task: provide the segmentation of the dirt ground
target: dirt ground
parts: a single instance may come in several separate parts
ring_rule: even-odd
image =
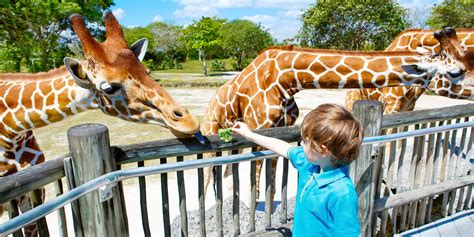
[[[151,125],[135,124],[105,115],[97,110],[85,112],[69,119],[34,131],[36,137],[48,160],[55,158],[68,152],[68,147],[66,134],[68,129],[73,126],[84,123],[100,123],[105,125],[109,128],[111,144],[118,145],[137,143],[174,137],[171,133],[163,128]],[[185,106],[202,121],[207,105],[217,88],[167,88],[168,92],[178,101]],[[300,117],[296,123],[301,123],[302,118],[312,109],[322,103],[335,103],[343,105],[346,91],[342,90],[307,90],[296,94],[296,100],[300,110]],[[127,202],[127,210],[129,217],[130,232],[131,236],[143,236],[141,227],[138,186],[136,180],[125,182],[125,198]],[[149,215],[150,223],[157,223],[151,225],[151,232],[162,236],[161,205],[161,191],[156,176],[147,177]],[[437,96],[422,95],[416,106],[416,110],[451,106],[470,103],[469,101],[455,100]],[[188,210],[197,209],[197,189],[197,185],[192,182],[187,182],[188,204]],[[240,169],[241,185],[241,194],[245,202],[248,191],[248,165],[242,165]],[[171,221],[179,214],[177,190],[170,189],[170,207]],[[47,219],[49,224],[57,225],[57,214],[51,213]],[[186,180],[196,180],[195,172],[185,172]],[[175,186],[175,174],[169,174],[169,187]],[[290,197],[296,194],[295,186],[288,186],[288,193]],[[209,194],[205,205],[209,207],[213,202],[213,194]],[[296,173],[292,171],[289,178],[289,183],[296,182]],[[47,200],[53,197],[52,188],[49,187]],[[57,228],[52,228],[51,236],[58,236]],[[73,227],[70,222],[67,229],[72,233]],[[224,190],[224,197],[232,193],[228,190]],[[71,218],[69,208],[66,208],[68,217]],[[5,214],[0,220],[2,223],[6,218]],[[279,193],[274,200],[279,200]]]

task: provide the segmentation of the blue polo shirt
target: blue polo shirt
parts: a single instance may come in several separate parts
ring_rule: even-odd
[[[298,187],[297,191],[295,212],[294,213],[293,236],[359,236],[360,232],[357,203],[358,197],[352,181],[349,177],[347,165],[345,166],[325,172],[320,172],[320,166],[309,163],[302,147],[293,147],[288,150],[287,157],[298,171]]]

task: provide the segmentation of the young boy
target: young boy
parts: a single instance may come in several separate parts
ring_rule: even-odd
[[[299,173],[295,213],[294,211],[293,236],[358,236],[360,232],[358,217],[357,194],[348,173],[348,164],[357,158],[363,138],[363,133],[361,125],[352,114],[341,106],[333,104],[322,104],[308,114],[301,125],[302,147],[291,147],[287,142],[277,139],[260,135],[250,131],[246,124],[239,122],[234,125],[233,131],[245,138],[282,156],[288,158]]]

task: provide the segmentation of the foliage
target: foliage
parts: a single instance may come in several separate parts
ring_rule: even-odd
[[[144,65],[153,70],[160,69],[160,70],[169,69],[173,69],[181,67],[181,63],[185,61],[186,55],[185,43],[182,38],[182,27],[162,22],[155,22],[143,27],[135,27],[131,28],[123,27],[126,40],[129,45],[142,38],[148,39],[149,45],[147,53],[145,57]]]
[[[206,53],[218,47],[219,47],[219,35],[218,31],[220,27],[224,24],[225,20],[216,18],[203,17],[198,21],[192,21],[194,22],[183,30],[184,35],[183,37],[185,41],[188,48],[193,49],[199,50],[203,59],[203,67],[204,75],[208,74],[207,73],[206,64]]]
[[[225,62],[220,60],[214,60],[211,64],[211,70],[214,71],[225,71]]]
[[[382,50],[394,39],[399,32],[409,27],[409,23],[406,10],[393,0],[383,1],[335,1],[321,0],[312,5],[305,11],[301,17],[303,25],[297,37],[303,47],[329,48],[336,49],[354,50],[371,49]]]
[[[232,69],[232,70],[237,71],[241,70],[247,66],[252,62],[253,58],[244,58],[240,64],[236,61],[235,60],[231,63]]]
[[[233,138],[232,135],[232,129],[230,128],[226,128],[228,129],[220,129],[218,130],[218,134],[219,138],[225,142],[231,142]]]
[[[60,40],[67,42],[70,40],[63,33],[68,27],[67,17],[73,13],[78,13],[84,15],[90,22],[101,21],[102,12],[114,3],[110,0],[91,0],[86,3],[84,1],[76,0],[67,1],[53,0],[44,1],[40,0],[21,0],[17,1],[0,1],[0,37],[3,41],[0,48],[2,60],[0,69],[8,71],[21,71],[21,64],[25,63],[29,71],[46,70],[58,64],[69,51],[64,46],[60,47]]]
[[[440,4],[433,7],[431,14],[426,23],[433,28],[439,29],[450,26],[450,27],[463,28],[474,28],[474,1],[464,0],[466,1],[454,0],[445,0]]]
[[[139,40],[145,37],[148,41],[149,47],[154,45],[155,43],[154,36],[150,29],[146,27],[133,27],[127,28],[129,27],[122,26],[122,27],[126,41],[127,41],[128,45],[130,45]]]
[[[185,61],[186,57],[186,53],[185,44],[183,37],[182,27],[162,22],[154,22],[146,27],[150,30],[154,38],[154,42],[152,45],[152,51],[158,54],[163,54],[164,59],[162,64],[164,69],[177,68],[181,66],[181,62]]]
[[[235,70],[241,70],[247,65],[244,65],[244,59],[249,58],[254,58],[260,51],[273,44],[274,40],[268,31],[263,29],[262,27],[248,20],[236,20],[225,23],[219,30],[220,43],[223,49],[227,51],[228,53],[236,62]]]

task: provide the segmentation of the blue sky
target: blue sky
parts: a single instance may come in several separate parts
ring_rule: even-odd
[[[140,26],[145,26],[154,21],[164,21],[179,25],[188,25],[194,20],[201,18],[201,16],[216,16],[230,20],[239,19],[247,19],[259,24],[268,29],[273,36],[280,41],[284,39],[290,38],[296,35],[301,25],[299,18],[303,10],[309,7],[316,0],[205,0],[116,0],[115,5],[111,8],[121,24],[129,27]],[[411,10],[411,15],[419,21],[423,21],[429,15],[430,9],[434,3],[438,3],[443,0],[396,0],[403,6]]]

